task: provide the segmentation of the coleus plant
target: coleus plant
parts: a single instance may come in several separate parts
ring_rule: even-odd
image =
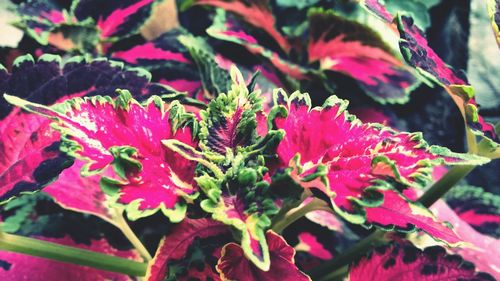
[[[29,54],[15,60],[10,72],[3,68],[0,74],[1,100],[0,197],[5,206],[2,215],[4,230],[0,234],[0,249],[14,252],[0,252],[0,275],[9,276],[31,274],[26,264],[38,264],[48,269],[43,273],[60,279],[81,276],[81,280],[129,280],[143,275],[145,280],[326,280],[348,276],[349,280],[399,277],[408,280],[494,280],[498,275],[497,260],[488,261],[481,251],[498,243],[498,197],[476,188],[458,186],[447,198],[452,210],[441,201],[432,209],[428,208],[471,170],[498,157],[498,138],[493,127],[479,116],[471,87],[429,48],[423,34],[406,15],[394,19],[379,1],[360,1],[362,5],[381,18],[401,36],[400,46],[405,63],[372,28],[321,7],[307,11],[307,44],[300,44],[279,30],[268,1],[201,1],[194,4],[220,7],[207,34],[219,40],[241,44],[253,54],[263,57],[265,66],[235,64],[209,45],[212,39],[195,36],[181,27],[149,41],[119,46],[136,36],[158,1],[111,1],[92,10],[95,1],[77,1],[67,9],[53,1],[30,1],[19,6],[22,28],[42,45],[52,44],[64,57],[45,54],[36,60]],[[275,86],[300,87],[313,80],[326,89],[331,71],[355,78],[367,94],[382,103],[405,102],[419,79],[435,81],[453,95],[468,127],[469,153],[455,153],[446,148],[427,144],[421,133],[407,133],[378,123],[365,123],[347,111],[348,102],[332,94],[319,106],[313,106],[310,95],[299,91],[288,92]],[[108,237],[91,237],[83,247],[67,232],[56,237],[40,235],[64,222],[75,210],[94,223],[96,217],[118,228],[136,249],[116,249]],[[344,251],[320,234],[301,231],[294,237],[289,232],[302,216],[339,236],[353,235],[351,228],[377,229],[358,243]],[[168,228],[159,244],[137,236],[131,226],[143,222]],[[31,193],[41,190],[66,211],[58,210],[64,219],[44,214],[46,202]],[[433,172],[444,165],[453,166],[441,179],[432,179]],[[308,255],[315,263],[296,259],[295,250]],[[90,52],[84,56],[69,57],[72,52]],[[43,225],[40,232],[28,232],[38,224]],[[71,267],[61,266],[60,261],[78,264]],[[354,236],[333,243],[350,243]],[[49,258],[56,261],[27,257],[20,254]],[[494,237],[484,238],[473,229]],[[251,73],[255,69],[262,69],[262,75]],[[91,271],[77,265],[95,267]]]

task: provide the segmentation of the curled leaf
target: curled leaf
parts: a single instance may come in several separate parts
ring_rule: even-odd
[[[198,270],[194,269],[192,262],[201,263],[204,269],[201,273],[199,277],[207,278],[211,277],[214,280],[219,280],[214,268],[210,263],[211,257],[207,257],[200,261],[195,259],[196,254],[195,250],[202,251],[204,255],[210,256],[214,252],[220,251],[220,248],[224,242],[221,238],[229,234],[229,228],[225,225],[209,219],[186,219],[178,225],[177,224],[171,234],[166,237],[161,241],[154,258],[149,264],[148,270],[145,279],[147,281],[162,281],[169,277],[177,279],[187,279],[199,276],[193,276]],[[218,238],[215,243],[207,240],[211,238]],[[202,275],[205,271],[205,276]],[[182,274],[183,272],[188,275]]]
[[[268,281],[281,279],[288,280],[306,281],[311,279],[298,269],[294,263],[294,258],[295,252],[293,248],[287,244],[285,240],[280,236],[270,231],[265,234],[269,245],[270,257],[270,261],[273,268],[267,271],[263,271],[247,260],[241,247],[233,242],[225,245],[222,250],[222,255],[217,265],[217,270],[221,275],[221,280],[258,281]]]

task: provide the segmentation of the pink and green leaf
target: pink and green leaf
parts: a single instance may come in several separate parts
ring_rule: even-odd
[[[479,157],[453,153],[445,148],[428,145],[419,133],[406,133],[398,132],[379,124],[364,124],[346,111],[347,103],[332,95],[322,107],[311,108],[309,96],[295,93],[289,97],[283,92],[279,92],[275,99],[277,103],[285,107],[287,112],[285,116],[277,114],[273,122],[277,129],[284,130],[285,136],[278,146],[277,151],[281,167],[288,170],[293,179],[305,188],[318,188],[331,198],[334,210],[349,221],[360,224],[378,224],[385,227],[391,226],[387,220],[397,220],[396,213],[392,218],[376,215],[376,211],[385,212],[384,208],[394,203],[401,204],[407,209],[406,216],[412,217],[412,222],[407,224],[406,220],[398,223],[396,229],[408,230],[409,225],[425,228],[439,239],[454,243],[458,242],[452,231],[435,221],[430,213],[414,212],[416,206],[400,194],[395,187],[421,187],[430,181],[433,167],[444,164],[484,163],[489,160]],[[436,231],[432,228],[440,229],[444,232]],[[329,128],[328,132],[321,128]]]
[[[263,119],[257,119],[257,115],[265,115],[262,111],[262,102],[260,98],[260,91],[250,91],[247,86],[246,81],[239,70],[232,68],[231,73],[232,84],[230,90],[226,93],[220,93],[218,98],[208,104],[207,109],[200,112],[201,117],[200,126],[200,146],[203,151],[210,151],[225,156],[228,150],[234,155],[238,148],[248,147],[256,142],[258,137],[257,128],[267,127],[267,120]],[[260,120],[261,124],[257,123]]]
[[[294,258],[295,252],[293,248],[287,244],[283,237],[271,231],[267,231],[266,236],[269,246],[271,269],[267,271],[264,271],[253,264],[247,259],[243,249],[238,244],[232,243],[226,244],[222,250],[222,255],[217,265],[217,269],[223,281],[235,280],[244,281],[268,281],[281,279],[286,280],[306,281],[311,279],[297,268],[294,263]]]
[[[72,9],[72,13],[78,21],[84,21],[90,18],[94,21],[100,32],[100,39],[117,38],[122,38],[137,33],[151,13],[153,7],[157,1],[155,0],[128,0],[124,1],[118,0],[111,0],[103,2],[96,0],[79,0],[76,5]]]
[[[496,238],[500,238],[500,196],[486,191],[478,187],[465,185],[461,185],[453,188],[446,196],[446,201],[457,215],[464,221],[471,225],[475,229],[481,233],[492,236]]]
[[[487,138],[497,145],[500,141],[492,125],[484,121],[483,117],[478,114],[479,107],[475,101],[473,88],[469,86],[467,80],[464,75],[456,71],[446,64],[429,46],[423,31],[415,25],[412,18],[404,15],[397,15],[396,21],[400,36],[400,49],[403,56],[407,63],[415,68],[421,73],[424,78],[429,78],[445,88],[458,107],[469,127],[476,134]],[[394,18],[379,0],[360,0],[362,6],[392,27]]]
[[[45,106],[10,97],[11,101],[27,110],[55,120],[53,127],[62,134],[62,151],[85,162],[82,171],[82,175],[91,175],[99,173],[112,164],[120,179],[103,178],[104,190],[112,195],[115,202],[126,206],[128,216],[132,219],[150,215],[160,210],[173,221],[177,222],[183,219],[186,209],[186,202],[197,196],[197,189],[193,179],[196,163],[186,160],[162,145],[161,140],[175,139],[194,146],[190,129],[182,126],[186,118],[191,118],[177,104],[169,107],[157,97],[151,98],[142,105],[131,97],[129,91],[121,91],[121,95],[114,101],[108,97],[76,98],[49,108]]]
[[[418,70],[422,72],[424,76],[431,77],[445,88],[457,105],[469,127],[477,134],[487,138],[498,144],[500,140],[497,135],[493,126],[485,121],[478,113],[479,107],[474,98],[474,89],[468,83],[465,77],[462,77],[450,67],[445,64],[439,57],[429,46],[423,32],[414,24],[412,18],[404,16],[398,16],[398,27],[400,34],[400,48],[407,62]]]
[[[123,64],[103,59],[90,60],[83,57],[74,57],[69,59],[62,65],[60,57],[51,55],[42,55],[36,63],[32,56],[26,55],[16,59],[10,74],[4,69],[0,69],[0,92],[19,97],[30,101],[48,105],[68,99],[81,96],[104,95],[116,96],[115,89],[120,88],[128,89],[136,93],[138,98],[145,97],[158,92],[165,91],[163,87],[149,83],[149,73],[132,69],[125,69]],[[3,139],[0,143],[0,183],[0,201],[5,201],[20,193],[32,192],[39,190],[54,180],[61,171],[72,164],[71,158],[59,152],[60,134],[50,127],[50,120],[14,108],[1,96],[0,101],[0,131]]]
[[[245,202],[241,196],[236,196],[221,195],[217,203],[210,199],[202,201],[201,206],[203,210],[212,214],[212,218],[223,223],[234,227],[241,235],[241,246],[247,258],[260,269],[265,270],[269,270],[270,264],[270,259],[268,247],[265,235],[265,230],[270,227],[271,222],[267,215],[256,212],[248,212],[249,202]],[[258,202],[253,202],[254,208],[259,208]]]
[[[386,230],[396,229],[399,231],[410,232],[419,229],[427,233],[435,239],[443,241],[451,245],[459,245],[462,241],[461,237],[449,226],[436,218],[431,211],[420,205],[409,200],[397,192],[392,190],[388,190],[383,193],[384,197],[384,201],[380,206],[373,208],[365,208],[366,214],[366,224],[374,224]]]
[[[83,177],[79,174],[84,164],[80,161],[76,161],[74,165],[68,169],[64,170],[59,176],[57,180],[44,188],[44,192],[50,195],[58,205],[66,209],[94,215],[108,222],[113,223],[114,216],[116,215],[112,209],[108,206],[107,202],[108,198],[102,190],[100,186],[100,175],[94,175],[86,177]],[[111,177],[110,169],[104,172],[105,175],[109,174]]]
[[[246,22],[255,27],[263,30],[274,39],[277,44],[286,52],[290,52],[291,46],[287,39],[276,29],[276,20],[269,4],[267,0],[247,1],[225,0],[196,0],[196,4],[201,5],[209,5],[224,9],[225,11],[233,13],[241,17]]]
[[[308,74],[314,71],[292,62],[282,57],[279,53],[267,48],[258,42],[256,38],[250,34],[236,21],[223,13],[219,12],[214,20],[214,24],[206,30],[211,37],[241,45],[253,54],[260,56],[264,58],[279,71],[296,79],[308,79]]]
[[[450,280],[495,280],[492,276],[486,273],[476,271],[474,265],[469,262],[463,260],[460,256],[447,254],[444,248],[437,246],[429,247],[423,250],[421,250],[408,243],[394,243],[389,245],[373,249],[369,254],[350,266],[349,280],[353,281],[368,280]]]
[[[399,103],[406,102],[409,98],[409,93],[416,87],[417,82],[410,69],[399,60],[376,32],[369,27],[341,17],[332,12],[319,9],[309,11],[309,32],[310,36],[308,48],[309,63],[319,62],[320,69],[342,73],[356,79],[370,96],[380,102]]]
[[[491,274],[494,278],[499,279],[500,277],[500,272],[497,265],[500,264],[500,239],[481,234],[474,229],[472,225],[462,219],[462,217],[443,201],[439,199],[431,208],[431,209],[439,219],[448,222],[455,227],[456,232],[465,243],[458,247],[454,247],[449,250],[451,252],[460,255],[465,259],[475,264],[478,270]],[[461,186],[457,186],[452,191],[457,190]],[[417,237],[416,242],[419,242]],[[464,204],[468,203],[466,200]]]
[[[107,280],[126,281],[134,279],[126,275],[91,268],[52,260],[13,252],[0,251],[0,278],[5,281],[14,281],[21,280],[25,278],[35,281],[41,281],[49,279],[56,280],[69,280],[90,281],[103,281]],[[80,248],[114,256],[135,260],[140,260],[139,254],[131,250],[118,250],[112,247],[105,239],[97,240],[91,240],[91,245],[79,244],[75,243],[69,236],[61,238],[43,238],[43,240],[63,245]]]
[[[230,232],[229,228],[225,225],[213,220],[204,218],[202,219],[187,219],[176,225],[172,232],[161,241],[154,258],[149,264],[148,270],[145,279],[147,281],[160,281],[165,280],[167,276],[178,278],[182,280],[192,278],[204,276],[200,273],[206,274],[205,278],[212,277],[215,280],[219,280],[214,265],[210,265],[207,258],[203,265],[204,270],[201,273],[188,263],[196,241],[201,240],[201,241],[217,237],[217,242],[212,247],[208,247],[214,243],[203,243],[203,251],[207,255],[212,255],[214,252],[205,252],[215,247],[215,252],[220,251],[220,247],[226,242],[220,237],[226,237]],[[186,269],[187,275],[182,275],[177,272],[171,272],[177,265],[177,269],[182,268]],[[204,278],[199,280],[206,280]]]
[[[297,251],[302,251],[322,260],[329,260],[333,258],[332,253],[325,248],[318,240],[316,236],[308,232],[303,232],[298,235],[299,243],[293,248]]]

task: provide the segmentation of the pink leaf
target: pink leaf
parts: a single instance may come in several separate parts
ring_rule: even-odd
[[[395,187],[394,182],[407,187],[419,187],[430,181],[432,167],[445,163],[453,164],[487,160],[465,155],[455,154],[446,149],[427,145],[420,134],[401,133],[379,124],[364,124],[345,111],[347,104],[334,96],[327,100],[324,106],[311,109],[308,96],[295,93],[289,98],[283,93],[275,99],[285,105],[288,112],[286,117],[278,115],[274,120],[275,126],[285,131],[285,136],[276,150],[283,169],[290,166],[288,173],[305,188],[318,188],[330,197],[335,211],[351,222],[356,223],[379,224],[389,228],[391,220],[398,221],[397,215],[389,217],[375,215],[376,211],[384,212],[392,204],[402,204],[400,208],[405,207],[406,220],[397,223],[398,228],[407,230],[409,225],[418,225],[436,236],[451,243],[456,243],[457,239],[453,232],[435,220],[430,213],[425,214],[412,212],[417,208],[408,200],[404,200]],[[411,224],[406,223],[411,216]],[[433,229],[441,229],[442,233]]]
[[[333,255],[327,250],[326,250],[322,244],[320,244],[315,236],[308,232],[303,232],[298,235],[299,243],[294,247],[296,251],[301,251],[309,253],[309,254],[322,260],[329,260],[333,258]]]
[[[321,69],[341,72],[358,80],[364,89],[375,99],[386,102],[404,102],[408,100],[409,92],[414,88],[416,80],[408,68],[395,56],[376,32],[368,27],[359,23],[342,18],[334,13],[319,9],[309,13],[310,37],[308,48],[310,63],[319,61]]]
[[[500,279],[500,270],[498,266],[500,265],[500,240],[482,234],[478,232],[459,216],[443,201],[439,200],[430,208],[440,220],[449,222],[453,226],[455,231],[462,240],[467,243],[458,247],[454,247],[449,250],[452,252],[460,255],[465,259],[475,264],[477,269],[489,273],[497,279]]]
[[[158,248],[154,258],[150,263],[145,279],[147,281],[160,281],[165,279],[165,277],[169,275],[168,269],[169,263],[180,261],[187,258],[189,254],[189,248],[192,247],[193,242],[198,239],[204,239],[212,237],[219,237],[228,233],[230,228],[216,221],[208,219],[186,219],[176,226],[172,232],[172,233],[163,239]],[[218,278],[218,275],[209,270],[208,271],[209,265],[204,265],[207,276],[213,275]],[[188,276],[195,277],[192,275],[196,275],[200,272],[194,269],[189,269]]]
[[[292,247],[288,245],[284,239],[280,236],[269,230],[266,235],[268,242],[271,260],[271,268],[267,271],[262,271],[249,261],[245,256],[242,248],[238,245],[234,243],[230,243],[225,245],[222,251],[222,255],[217,265],[217,269],[221,276],[222,280],[257,281],[292,280],[300,281],[303,280],[310,280],[310,278],[299,270],[294,263],[294,258],[295,252]]]
[[[197,0],[195,4],[202,5],[209,5],[221,8],[225,10],[236,14],[241,17],[247,22],[255,27],[262,29],[269,34],[284,51],[288,52],[291,48],[290,44],[284,36],[275,29],[276,21],[267,0],[259,0],[247,2],[230,0],[231,1],[215,0]]]
[[[190,145],[195,145],[192,140],[190,129],[186,127],[174,128],[169,121],[171,109],[157,97],[147,101],[144,106],[133,99],[128,91],[124,91],[116,101],[104,97],[80,98],[74,99],[50,108],[17,99],[10,98],[26,109],[55,120],[55,128],[62,134],[64,150],[70,155],[86,162],[82,169],[83,175],[90,175],[98,173],[113,163],[115,170],[122,179],[108,179],[104,182],[108,192],[114,195],[114,200],[120,204],[127,205],[128,217],[134,219],[149,215],[161,209],[172,221],[180,221],[184,216],[186,209],[185,199],[189,200],[195,196],[197,191],[193,178],[196,164],[181,157],[160,144],[162,140],[175,139]],[[185,116],[180,107],[175,114]]]
[[[400,280],[405,281],[422,280],[426,281],[437,280],[444,280],[448,281],[457,280],[476,280],[480,281],[485,280],[489,281],[494,280],[489,274],[476,272],[473,265],[463,260],[460,256],[447,254],[444,248],[436,246],[427,248],[423,251],[407,243],[401,244],[394,244],[374,249],[370,254],[351,266],[349,274],[349,280],[353,281],[368,280]]]
[[[59,205],[66,209],[67,209],[90,214],[97,216],[109,222],[113,223],[113,212],[106,204],[107,197],[100,187],[100,175],[94,175],[86,177],[83,177],[79,174],[84,164],[80,161],[77,161],[72,167],[63,171],[59,176],[58,180],[44,188],[44,192],[48,193]],[[105,174],[111,176],[112,172],[106,171]]]

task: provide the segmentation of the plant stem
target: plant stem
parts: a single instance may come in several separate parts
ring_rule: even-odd
[[[465,128],[466,136],[468,151],[468,152],[473,154],[477,154],[477,143],[476,136],[466,124]]]
[[[315,198],[307,204],[297,209],[293,209],[288,213],[284,216],[284,218],[276,222],[276,223],[272,228],[273,231],[280,233],[288,226],[294,222],[302,217],[309,212],[316,210],[324,209],[330,211],[330,208],[325,208],[326,204],[323,200]]]
[[[113,220],[115,224],[121,231],[135,248],[147,262],[153,259],[149,252],[142,243],[132,230],[126,221],[123,216],[123,212],[121,212],[117,211],[117,215],[113,216]]]
[[[13,252],[21,253],[44,258],[85,266],[108,271],[120,273],[133,276],[144,276],[147,269],[147,264],[96,252],[58,244],[41,240],[4,233],[0,233],[0,249]]]
[[[473,165],[461,165],[459,166],[455,166],[448,171],[442,178],[435,183],[417,200],[425,206],[429,207],[448,192],[452,187],[470,173],[477,166]]]
[[[352,261],[357,259],[364,255],[367,251],[375,245],[383,241],[384,232],[380,230],[377,230],[335,258],[320,265],[314,268],[308,272],[309,276],[314,280],[321,278],[323,279],[342,267],[349,265]]]

